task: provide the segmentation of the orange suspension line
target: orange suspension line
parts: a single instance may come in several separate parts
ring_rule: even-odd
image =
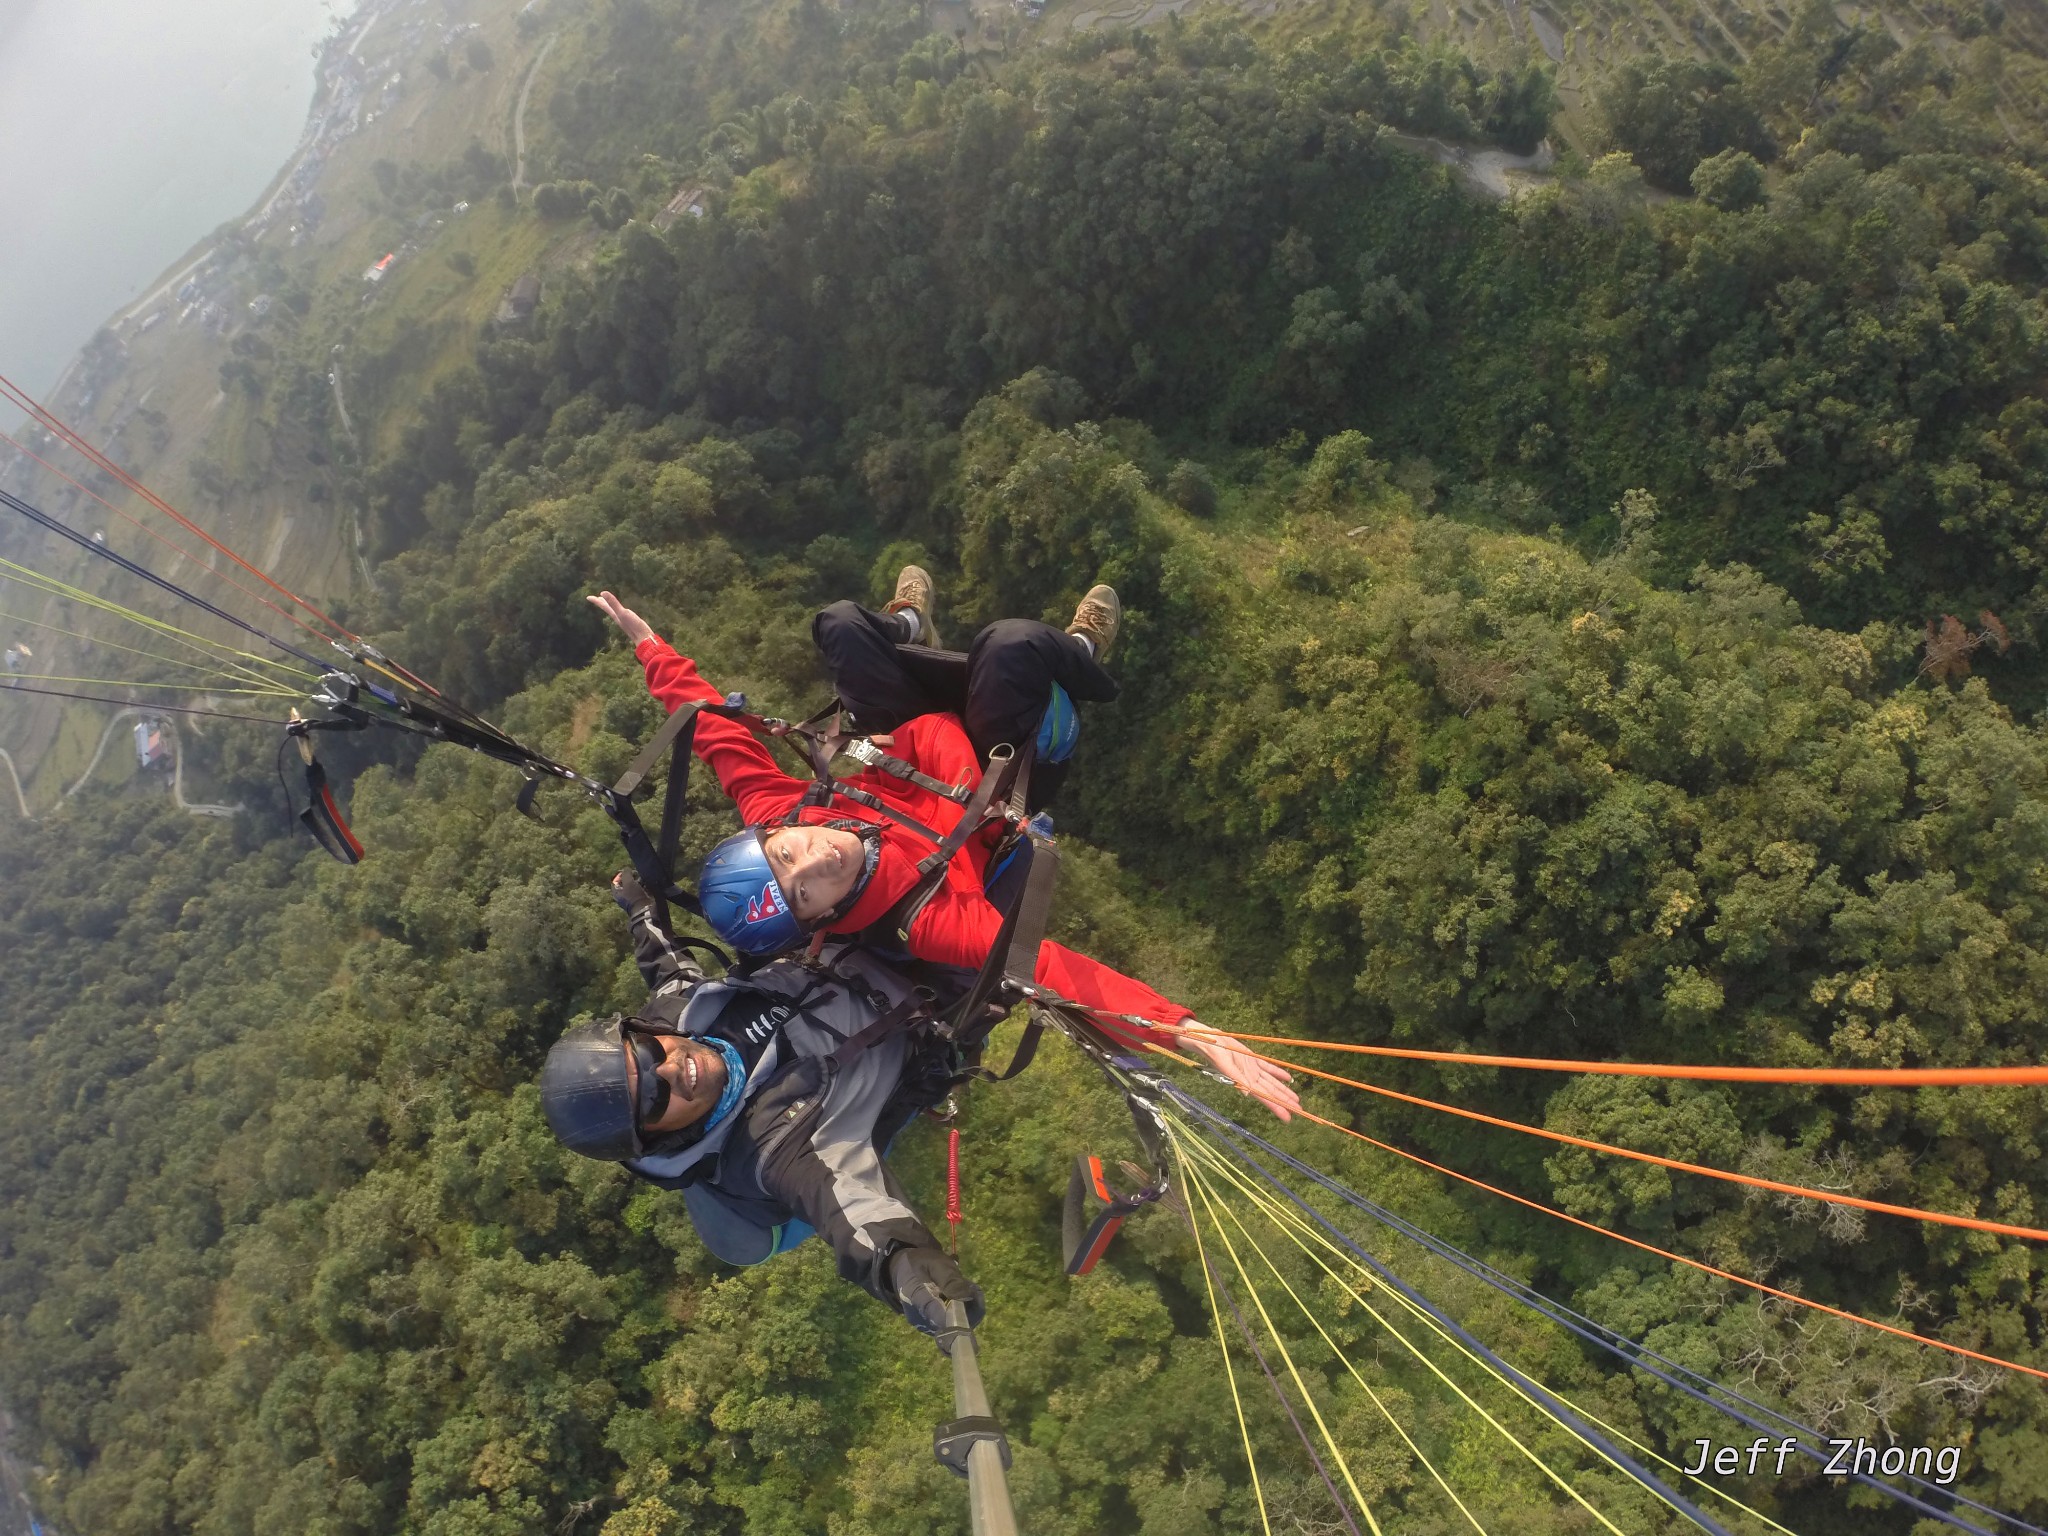
[[[1606,1228],[1432,1161],[1303,1109],[1301,1117],[1359,1140],[1378,1149],[1524,1207],[1655,1256],[1808,1309],[1962,1357],[2048,1380],[2048,1371],[1982,1353],[1803,1297]]]
[[[1593,1151],[1773,1192],[1876,1212],[2034,1241],[2048,1242],[2048,1230],[2033,1228],[1869,1200],[1741,1174],[1646,1153],[1465,1109],[1255,1053],[1258,1059],[1335,1083],[1479,1123]]]
[[[347,639],[360,640],[358,636],[223,545],[124,470],[7,377],[0,374],[0,392],[31,413],[37,421],[102,470],[281,595],[300,605]]]
[[[1517,1068],[1575,1073],[1735,1082],[1884,1087],[2028,1085],[2048,1085],[2048,1065],[1995,1067],[1883,1069],[1783,1068],[1655,1064],[1499,1056],[1333,1042],[1229,1031],[1205,1024],[1204,1028],[1244,1041],[1307,1049],[1468,1066]]]
[[[197,564],[203,564],[196,555],[100,496],[91,489],[4,432],[0,432],[0,440],[77,489],[122,520],[177,554]],[[240,592],[285,618],[316,638],[325,641],[330,638],[294,614],[241,584],[226,572],[208,566],[213,574]]]

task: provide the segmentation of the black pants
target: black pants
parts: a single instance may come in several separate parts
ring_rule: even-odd
[[[1117,696],[1118,686],[1098,661],[1074,638],[1038,621],[1008,618],[985,626],[963,654],[901,643],[901,621],[844,600],[819,612],[812,631],[839,698],[866,732],[889,732],[921,714],[952,711],[961,715],[978,758],[985,764],[993,747],[1006,743],[1020,750],[1035,739],[1055,682],[1078,704],[1108,702]],[[1039,763],[1032,770],[1030,809],[1049,805],[1067,766]]]

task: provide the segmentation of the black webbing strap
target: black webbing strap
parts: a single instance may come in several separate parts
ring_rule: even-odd
[[[1022,891],[1013,909],[1008,945],[1004,952],[1002,980],[1017,986],[1034,985],[1039,956],[1048,924],[1058,869],[1058,853],[1052,840],[1027,833],[1030,838],[1031,857]]]
[[[881,751],[865,738],[858,738],[847,743],[843,751],[848,756],[868,767],[913,784],[937,796],[966,805],[971,800],[973,791],[963,786],[950,785],[917,769],[907,761]]]
[[[534,820],[540,819],[534,808],[535,797],[543,779],[538,774],[529,769],[526,773],[521,787],[515,799],[515,810],[520,814]]]
[[[662,816],[657,842],[657,853],[664,867],[673,871],[684,817],[693,752],[696,717],[693,712],[691,721],[678,732],[672,745],[670,773],[665,791]]]
[[[984,971],[996,965],[1000,955],[1000,983],[1006,995],[1014,997],[1022,989],[1034,985],[1038,959],[1048,923],[1057,873],[1057,851],[1050,839],[1031,836],[1031,859],[1023,889],[1012,908]],[[1034,1009],[1009,1065],[999,1074],[986,1074],[989,1081],[1004,1082],[1026,1069],[1033,1059],[1046,1027]]]
[[[843,1041],[833,1053],[832,1058],[836,1070],[844,1070],[856,1057],[888,1036],[907,1028],[917,1021],[929,1017],[933,994],[927,989],[920,987],[915,989],[902,1000],[860,1031]]]
[[[978,1049],[987,1032],[1034,980],[1037,960],[1047,924],[1057,875],[1057,852],[1051,840],[1026,832],[1030,840],[1030,861],[1022,890],[1005,914],[996,942],[951,1019],[949,1034],[969,1054]],[[1031,1065],[1046,1026],[1034,1010],[1008,1066],[999,1075],[977,1065],[968,1070],[968,1075],[992,1082],[1006,1082]]]
[[[677,884],[673,872],[685,807],[696,720],[708,703],[692,702],[674,710],[605,798],[605,807],[618,826],[629,859],[653,904],[655,924],[664,935],[674,935],[670,902],[694,913],[700,910],[694,897]],[[649,838],[630,799],[664,752],[672,756],[658,843]]]
[[[1033,1061],[1047,1026],[1034,1015],[1025,1026],[1010,1062],[999,1074],[978,1065],[971,1069],[969,1075],[992,1084],[1006,1082],[1023,1072]]]
[[[870,793],[834,779],[826,784],[821,792],[813,796],[812,791],[820,789],[816,783],[806,791],[806,803],[825,806],[832,797],[840,797],[861,805],[925,838],[936,845],[943,842],[942,834],[924,823],[897,810]]]
[[[993,749],[979,785],[954,827],[917,866],[920,882],[897,906],[887,919],[898,943],[908,944],[910,928],[944,883],[947,866],[961,847],[984,826],[991,804],[1003,795],[1017,760],[1006,746]]]
[[[1013,820],[1023,821],[1028,812],[1029,791],[1032,771],[1036,756],[1036,745],[1035,741],[1027,747],[1020,760],[1016,777],[1011,788],[1007,805],[1009,814]]]
[[[643,748],[611,791],[622,798],[636,792],[654,765],[684,731],[693,733],[696,715],[709,706],[709,701],[695,701],[685,704],[670,714],[659,729]]]
[[[318,762],[308,759],[304,767],[310,802],[299,818],[326,852],[344,864],[353,865],[360,863],[364,856],[363,846],[349,827],[333,797],[324,769]]]
[[[923,877],[942,872],[953,856],[981,827],[992,804],[1003,797],[1018,762],[1012,749],[1000,745],[992,750],[980,782],[956,824],[935,849],[918,863],[919,872]]]

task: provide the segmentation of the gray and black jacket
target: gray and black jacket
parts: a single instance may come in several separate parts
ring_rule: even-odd
[[[742,979],[709,980],[687,953],[675,948],[642,907],[630,917],[636,959],[653,993],[639,1015],[698,1036],[715,1033],[739,1050],[749,1069],[740,1107],[714,1129],[684,1146],[656,1146],[626,1167],[657,1185],[683,1190],[695,1225],[714,1255],[733,1263],[756,1263],[791,1245],[791,1221],[805,1222],[833,1248],[841,1275],[895,1308],[899,1303],[888,1281],[889,1260],[899,1248],[939,1246],[910,1206],[881,1153],[912,1115],[944,1094],[943,1073],[934,1078],[932,1044],[919,1032],[898,1029],[849,1054],[841,1047],[910,996],[914,984],[893,967],[848,944],[826,944],[816,966],[780,959]]]

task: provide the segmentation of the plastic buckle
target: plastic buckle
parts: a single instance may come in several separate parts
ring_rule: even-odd
[[[938,1461],[963,1479],[968,1475],[968,1461],[974,1446],[983,1442],[993,1442],[997,1447],[1003,1468],[1007,1471],[1012,1467],[1012,1453],[1005,1434],[996,1420],[988,1416],[969,1416],[939,1425],[934,1432],[934,1454]]]

